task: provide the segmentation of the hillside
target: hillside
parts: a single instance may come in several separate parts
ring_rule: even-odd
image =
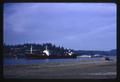
[[[116,53],[116,49],[111,49],[113,50],[105,51],[98,51],[86,50],[78,50],[74,52],[77,53],[79,55],[92,55],[96,54],[103,55],[107,55],[111,56],[114,55],[118,55]]]

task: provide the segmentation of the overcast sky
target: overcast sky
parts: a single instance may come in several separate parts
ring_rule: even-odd
[[[105,50],[116,49],[116,4],[112,3],[7,3],[5,4],[4,5],[4,43],[9,44],[30,43],[43,43],[50,42],[57,45],[58,46],[62,46],[66,48],[70,48],[78,50]]]

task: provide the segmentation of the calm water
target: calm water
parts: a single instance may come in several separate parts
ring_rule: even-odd
[[[69,59],[33,59],[19,58],[4,58],[3,63],[6,65],[14,64],[12,65],[17,64],[33,64],[41,62],[62,62],[75,61],[88,60],[94,60],[98,61],[102,59],[100,58],[81,58],[71,59],[73,58]],[[115,58],[115,56],[111,56],[110,58]]]

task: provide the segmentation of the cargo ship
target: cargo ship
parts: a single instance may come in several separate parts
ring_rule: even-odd
[[[42,52],[38,53],[33,53],[38,50],[33,50],[33,48],[31,44],[30,50],[26,50],[31,52],[25,53],[25,57],[29,59],[30,58],[38,58],[45,59],[49,56],[46,54],[49,52],[43,51],[43,54]]]
[[[64,54],[60,54],[58,55],[50,53],[50,49],[49,51],[46,45],[45,51],[44,49],[42,52],[35,54],[37,53],[34,53],[32,52],[37,50],[33,50],[32,45],[31,46],[31,47],[29,51],[31,52],[25,54],[26,57],[29,58],[34,58],[47,59],[54,59],[67,58],[77,58],[77,55],[75,54],[70,50],[68,52],[64,52]]]

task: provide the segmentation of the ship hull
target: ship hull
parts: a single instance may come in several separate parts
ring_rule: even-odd
[[[49,56],[49,59],[63,59],[74,58],[78,58],[75,56]]]
[[[67,58],[65,59],[72,58],[76,58],[78,57],[74,55],[72,56],[64,56],[52,55],[48,56],[46,55],[34,54],[25,54],[26,58],[30,58],[43,59],[63,59]]]
[[[49,57],[37,54],[25,54],[25,57],[29,59],[33,58],[37,59],[37,58],[41,59],[45,59]]]

